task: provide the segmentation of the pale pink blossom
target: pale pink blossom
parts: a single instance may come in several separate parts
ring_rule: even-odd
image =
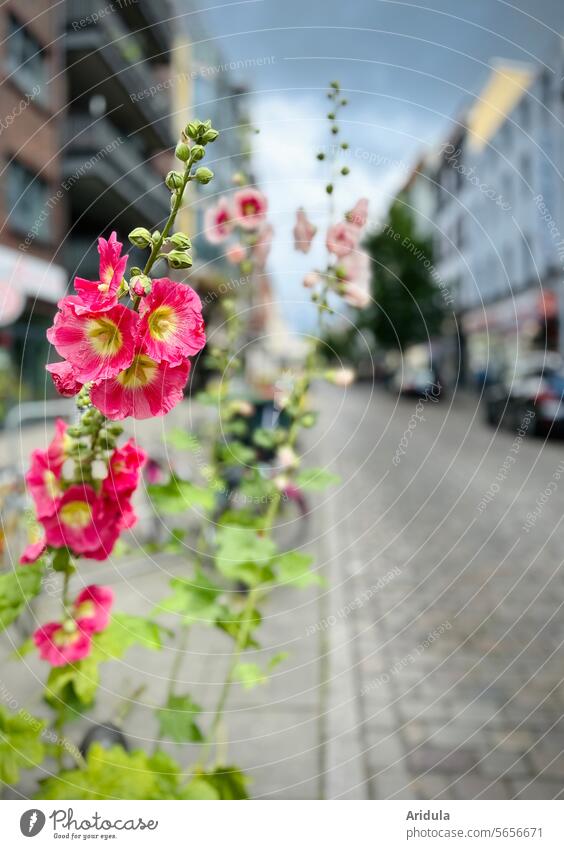
[[[293,232],[295,250],[307,254],[310,250],[312,241],[317,231],[317,227],[308,219],[304,209],[300,207],[296,213],[296,221]]]
[[[245,259],[246,255],[246,249],[242,244],[237,242],[229,246],[226,251],[226,257],[229,262],[235,265],[239,264]]]
[[[348,255],[357,248],[359,236],[358,229],[347,222],[339,222],[329,228],[326,239],[326,245],[329,252],[340,258],[342,258]]]

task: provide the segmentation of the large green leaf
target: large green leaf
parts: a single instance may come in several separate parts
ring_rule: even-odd
[[[99,682],[98,660],[93,655],[75,663],[59,667],[53,667],[50,672],[46,683],[45,698],[52,706],[57,707],[70,703],[81,713],[83,707],[92,704]]]
[[[200,776],[214,787],[218,795],[221,800],[241,800],[249,798],[246,787],[251,779],[235,766],[223,766],[217,768],[212,772]]]
[[[255,609],[249,615],[244,611],[234,613],[226,609],[225,616],[217,620],[217,626],[222,630],[229,634],[237,644],[241,640],[241,649],[254,648],[258,648],[259,644],[252,636],[253,632],[258,628],[262,621],[261,613]],[[243,630],[247,634],[243,640]]]
[[[188,785],[181,791],[181,798],[187,800],[219,800],[219,795],[213,784],[206,780],[206,778],[198,776],[190,781]]]
[[[99,662],[122,657],[126,650],[136,644],[155,650],[162,649],[161,628],[157,623],[144,617],[122,614],[113,614],[109,626],[103,631],[93,637],[93,650],[92,654]]]
[[[255,663],[237,663],[233,671],[234,679],[239,681],[245,689],[249,690],[259,685],[266,684],[269,679],[269,672],[286,659],[288,655],[286,652],[280,652],[270,659],[265,670]]]
[[[103,800],[108,799],[139,800],[175,799],[181,798],[180,771],[175,761],[163,752],[157,752],[150,756],[142,750],[127,752],[119,746],[106,749],[96,743],[88,750],[86,767],[82,769],[64,770],[58,775],[40,781],[41,789],[36,798],[49,799]]]
[[[41,740],[41,736],[45,723],[21,709],[17,714],[11,714],[4,706],[0,705],[0,784],[15,784],[19,781],[20,769],[27,769],[37,766],[44,759],[45,749]]]
[[[184,624],[189,625],[195,623],[213,625],[224,609],[218,600],[222,590],[207,578],[208,577],[199,569],[192,580],[177,578],[171,580],[170,585],[173,591],[172,595],[161,602],[155,609],[155,614],[162,612],[169,612],[181,614]]]
[[[44,568],[44,564],[41,560],[36,563],[18,567],[11,571],[0,575],[0,631],[4,629],[16,619],[27,605],[29,601],[39,593],[41,588],[41,581]]]
[[[275,558],[272,564],[279,582],[283,584],[288,584],[302,588],[306,587],[313,584],[319,584],[324,581],[320,576],[312,572],[310,568],[314,558],[310,555],[295,551],[289,551]]]
[[[200,449],[200,444],[196,436],[180,428],[173,428],[165,435],[166,442],[177,450],[194,452]]]
[[[224,576],[234,580],[242,580],[249,585],[254,586],[270,576],[264,575],[260,567],[266,567],[276,552],[276,545],[269,536],[263,535],[251,528],[224,526],[218,529],[217,536],[216,564],[218,569]]]
[[[149,496],[159,512],[173,514],[183,513],[194,507],[198,507],[207,511],[213,508],[216,499],[210,488],[201,487],[189,482],[173,477],[168,483],[149,485],[147,489]]]
[[[171,695],[165,707],[157,711],[160,728],[160,733],[162,737],[178,743],[187,742],[199,742],[203,741],[203,736],[194,718],[201,712],[201,707],[192,701],[188,695],[180,696]]]
[[[300,489],[308,491],[322,491],[340,482],[340,477],[322,468],[312,468],[299,472],[296,477],[295,482]]]

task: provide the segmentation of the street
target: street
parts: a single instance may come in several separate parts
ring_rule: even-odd
[[[346,776],[347,759],[343,756],[337,796],[383,798],[554,798],[564,789],[563,657],[564,583],[562,576],[562,528],[563,444],[496,431],[484,426],[474,395],[441,400],[397,400],[380,390],[357,384],[341,399],[335,391],[323,396],[324,421],[331,423],[318,448],[343,476],[343,485],[324,508],[330,516],[323,541],[330,552],[328,569],[338,584],[339,608],[328,602],[344,645],[332,639],[331,649],[348,655],[348,706],[356,721],[357,778]],[[338,705],[339,680],[332,677],[330,688]],[[381,587],[368,599],[361,594],[380,580]]]

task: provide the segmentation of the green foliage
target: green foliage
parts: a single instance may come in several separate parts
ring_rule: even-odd
[[[269,677],[269,672],[288,657],[287,652],[281,652],[271,658],[267,665],[266,670],[261,669],[259,665],[255,663],[237,663],[233,671],[234,680],[239,680],[245,689],[249,690],[259,685],[267,684]]]
[[[420,237],[415,228],[413,218],[407,206],[399,200],[392,205],[388,221],[382,230],[366,239],[365,247],[373,258],[373,303],[358,315],[357,325],[361,328],[370,328],[381,346],[388,349],[404,349],[411,344],[424,341],[440,331],[444,313],[444,304],[440,290],[433,278],[433,253],[431,240]]]
[[[322,491],[340,482],[340,477],[322,468],[310,468],[299,472],[296,477],[295,482],[300,489],[307,491]]]
[[[192,580],[177,578],[172,579],[170,583],[173,593],[155,608],[155,613],[166,612],[181,614],[184,625],[190,625],[196,623],[213,625],[219,616],[225,613],[225,608],[218,600],[222,592],[220,588],[207,578],[207,576],[199,569]]]
[[[252,633],[260,626],[262,619],[260,612],[255,608],[249,615],[244,611],[237,613],[226,612],[225,617],[217,620],[217,626],[231,636],[236,643],[241,645],[241,649],[245,650],[249,648],[259,648],[258,642],[252,637]],[[245,638],[242,637],[244,632]]]
[[[15,714],[10,713],[4,706],[0,705],[0,784],[16,784],[20,776],[20,770],[32,768],[41,763],[45,754],[45,749],[40,739],[45,723],[22,710]]]
[[[192,701],[188,695],[181,696],[171,695],[168,700],[166,706],[157,711],[161,737],[180,743],[187,742],[201,742],[204,738],[194,718],[201,712],[201,707]]]
[[[92,704],[99,682],[99,675],[98,660],[91,655],[89,657],[75,663],[59,667],[53,667],[50,672],[46,684],[45,697],[48,703],[57,709],[63,709],[66,704],[70,707],[70,714],[74,712],[80,714],[84,707]]]
[[[283,554],[273,560],[273,566],[278,581],[283,584],[289,584],[297,587],[302,588],[315,584],[321,584],[323,581],[321,577],[311,571],[311,566],[314,558],[310,555],[295,551],[291,551]]]
[[[167,443],[179,451],[185,451],[194,452],[200,449],[200,444],[196,436],[180,428],[174,428],[167,433],[165,438]]]
[[[41,560],[33,564],[22,566],[0,576],[0,631],[9,626],[22,612],[30,600],[40,592],[44,565]]]
[[[98,661],[104,661],[116,658],[121,658],[127,649],[136,644],[158,651],[162,648],[161,629],[157,623],[147,618],[122,613],[113,615],[107,629],[93,636],[93,647],[92,656]]]
[[[276,552],[276,545],[270,537],[263,535],[251,528],[245,528],[233,526],[223,526],[218,529],[217,536],[217,547],[215,561],[218,569],[224,576],[233,580],[242,580],[250,586],[254,586],[271,578],[272,574],[266,567]]]
[[[159,751],[152,755],[140,750],[128,752],[118,745],[107,749],[96,743],[88,750],[86,767],[82,769],[64,770],[58,775],[40,781],[41,789],[37,798],[50,799],[102,800],[107,799],[142,800],[176,799],[183,798],[184,789],[181,784],[181,774],[177,763],[163,752]]]
[[[190,482],[173,477],[165,484],[154,484],[147,487],[148,494],[158,511],[162,513],[175,514],[182,513],[194,507],[198,507],[207,511],[213,508],[215,502],[214,493],[208,488],[198,486]]]
[[[216,768],[213,772],[203,774],[199,777],[209,783],[216,791],[220,800],[245,800],[249,798],[246,787],[250,780],[241,770],[234,766],[224,766]]]

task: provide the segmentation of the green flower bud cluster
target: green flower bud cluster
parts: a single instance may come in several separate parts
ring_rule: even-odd
[[[219,135],[219,132],[212,127],[210,120],[203,122],[197,120],[189,123],[184,130],[184,135],[188,138],[194,141],[199,145],[204,145],[215,142]]]

